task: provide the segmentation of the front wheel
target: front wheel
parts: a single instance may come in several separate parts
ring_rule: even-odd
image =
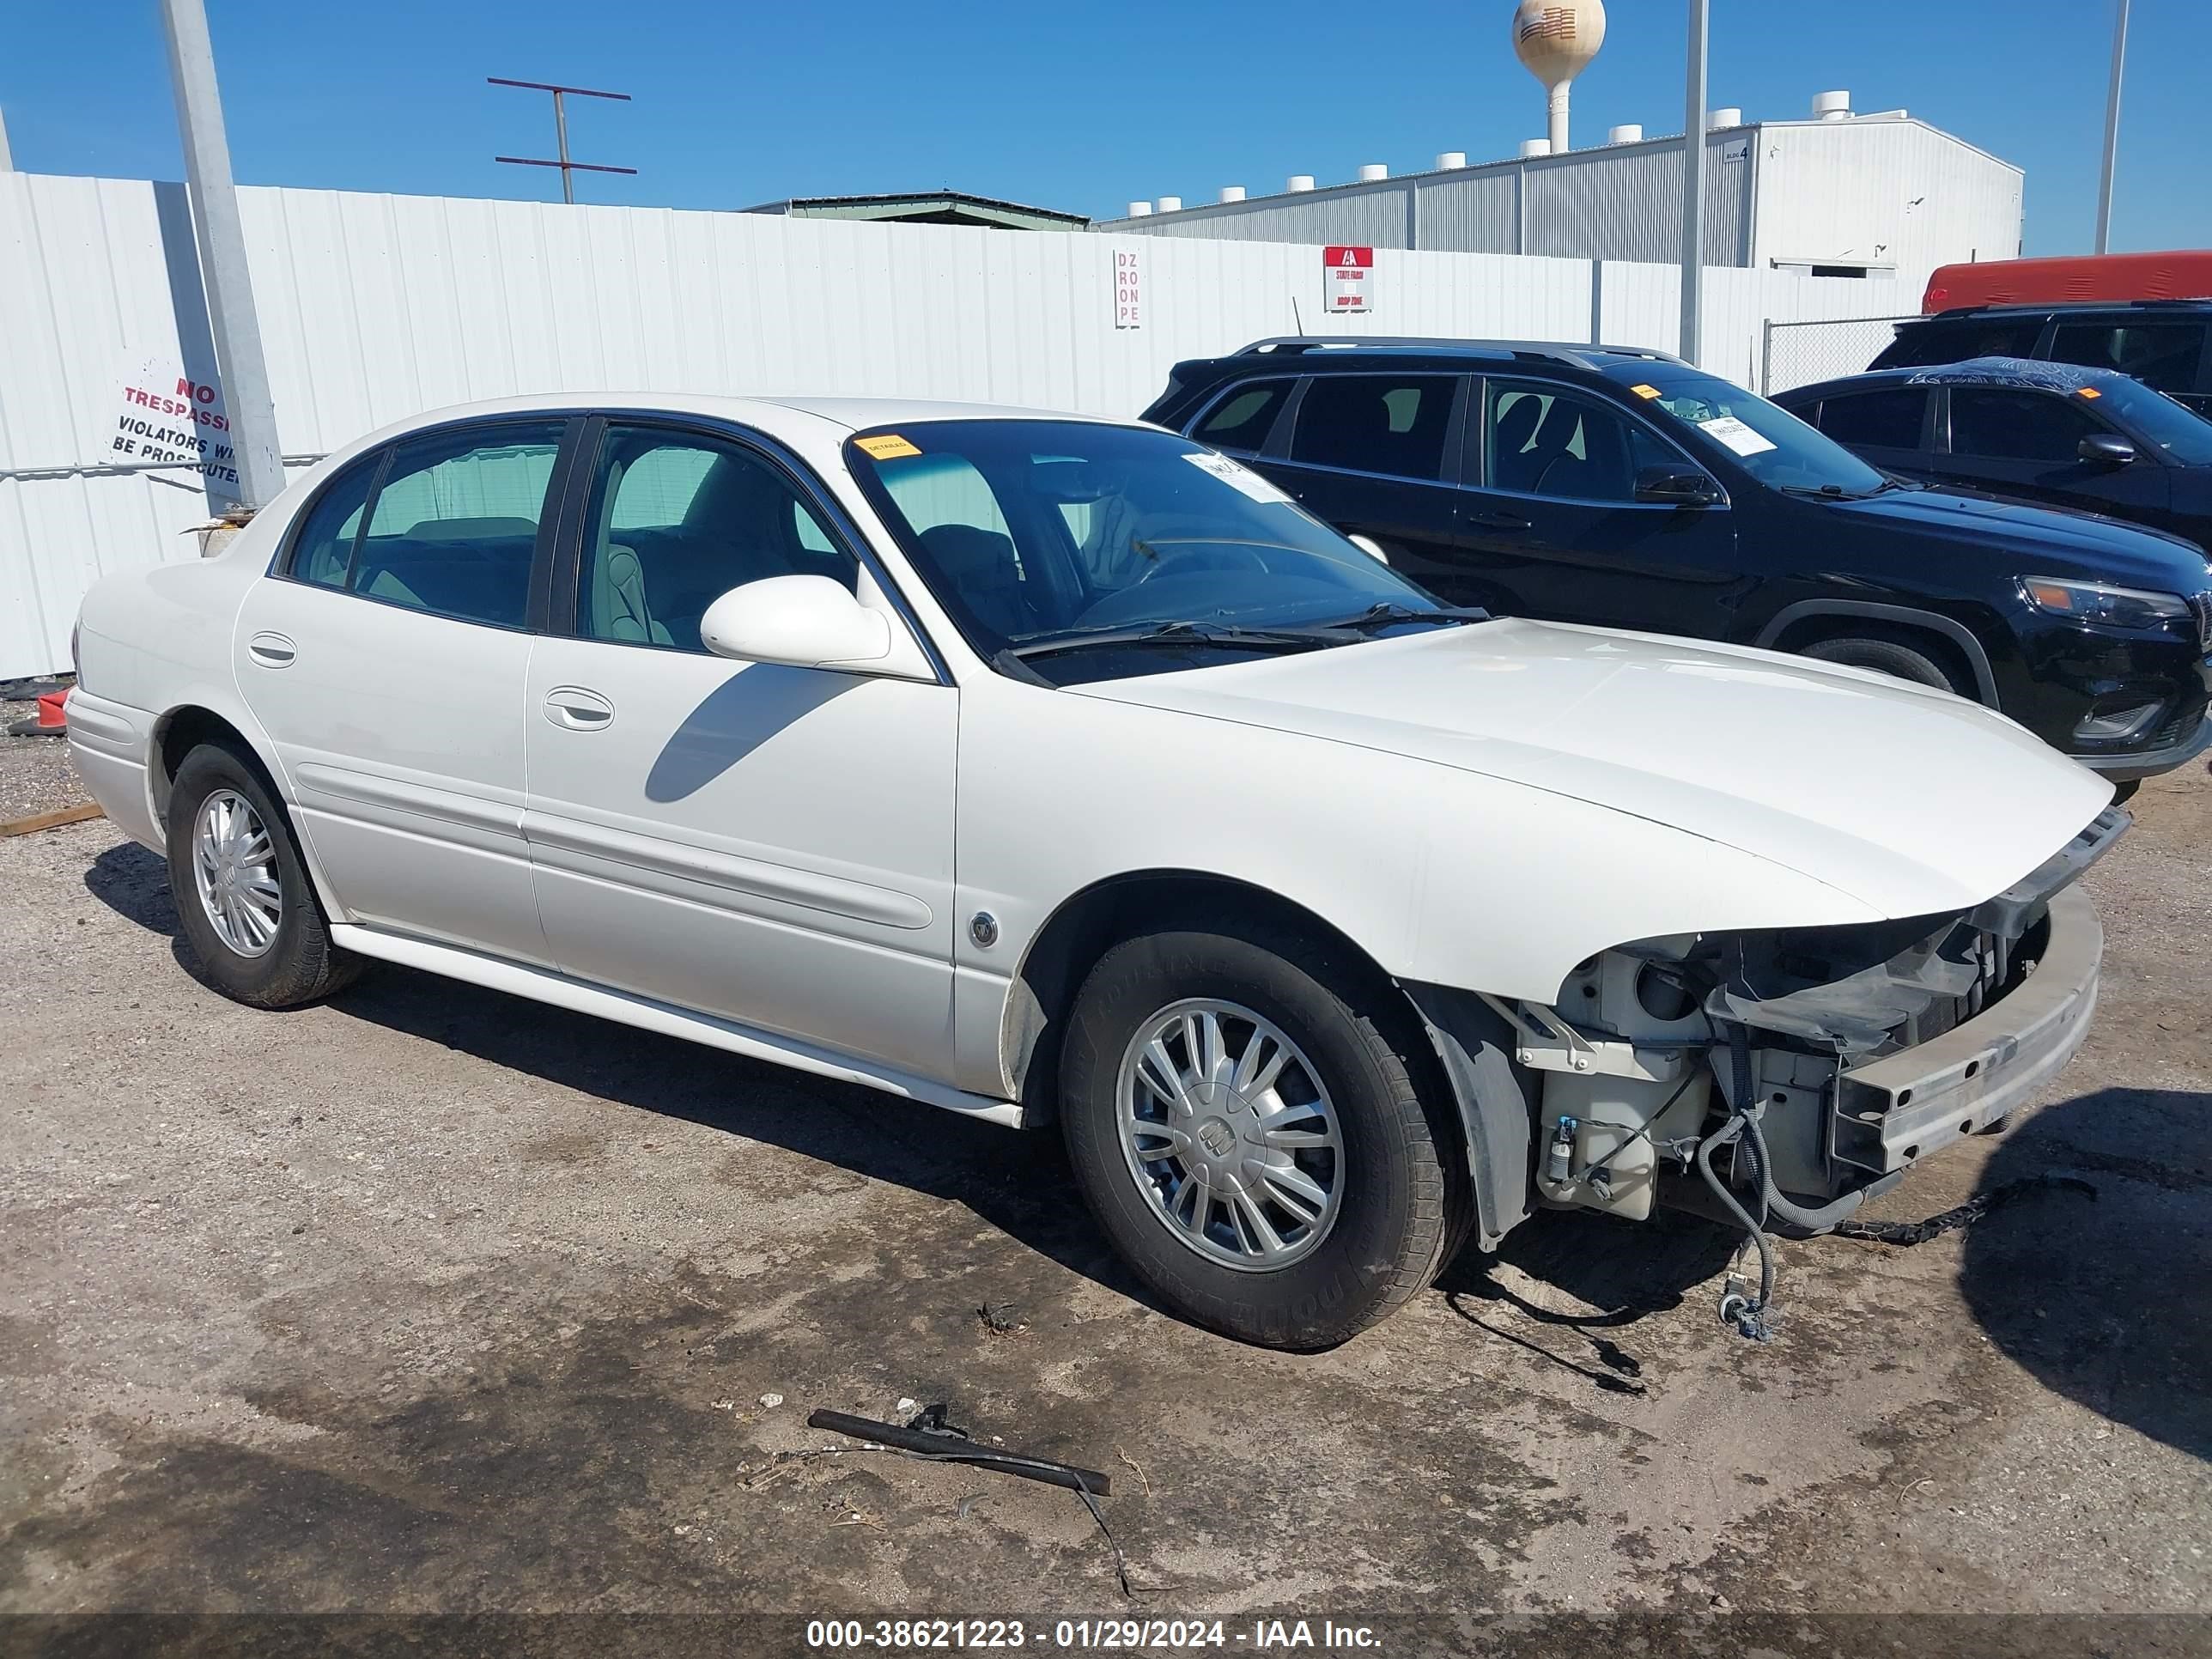
[[[1297,1350],[1331,1346],[1383,1317],[1431,1281],[1457,1238],[1470,1201],[1463,1157],[1449,1121],[1436,1115],[1413,1080],[1428,1073],[1409,1014],[1389,1005],[1390,989],[1307,941],[1224,930],[1146,933],[1115,946],[1099,961],[1078,995],[1061,1064],[1062,1130],[1085,1200],[1132,1269],[1179,1314],[1241,1340]]]

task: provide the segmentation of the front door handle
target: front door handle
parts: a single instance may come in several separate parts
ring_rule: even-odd
[[[258,665],[273,669],[279,669],[289,666],[297,659],[297,646],[288,637],[274,631],[258,631],[249,638],[246,648],[249,656]]]
[[[574,731],[593,731],[605,728],[612,722],[615,710],[611,702],[599,694],[581,687],[559,686],[547,693],[543,707],[546,718],[558,726]]]
[[[1470,512],[1464,512],[1466,522],[1484,528],[1513,532],[1523,532],[1532,528],[1532,522],[1527,518],[1506,513]]]

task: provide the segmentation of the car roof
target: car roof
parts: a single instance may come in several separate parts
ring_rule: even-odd
[[[1784,406],[1848,391],[1898,385],[1970,385],[2070,393],[2089,388],[2101,391],[2112,386],[2134,387],[2140,384],[2119,371],[2048,361],[2000,356],[1982,356],[1954,363],[1875,370],[1797,387],[1773,395]]]
[[[2174,298],[2136,300],[2096,300],[2008,302],[1951,307],[1900,323],[1902,328],[1948,318],[2037,317],[2057,314],[2072,315],[2117,313],[2212,310],[2212,298]]]
[[[1595,373],[1627,360],[1680,362],[1670,354],[1646,348],[1570,342],[1380,336],[1340,337],[1292,336],[1258,340],[1226,356],[1197,361],[1223,367],[1260,367],[1254,360],[1296,357],[1303,368],[1384,358],[1462,362],[1549,362]]]

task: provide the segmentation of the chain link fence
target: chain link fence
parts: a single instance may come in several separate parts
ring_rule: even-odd
[[[1759,392],[1767,396],[1832,378],[1862,373],[1893,339],[1897,323],[1917,319],[1917,315],[1799,321],[1765,321],[1763,331]]]

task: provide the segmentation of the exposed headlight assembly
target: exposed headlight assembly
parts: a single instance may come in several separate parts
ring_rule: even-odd
[[[2033,576],[2021,578],[2021,589],[2027,600],[2045,612],[2087,623],[2130,628],[2152,628],[2166,622],[2192,617],[2193,613],[2187,600],[2180,594],[2135,589],[2106,584]]]

